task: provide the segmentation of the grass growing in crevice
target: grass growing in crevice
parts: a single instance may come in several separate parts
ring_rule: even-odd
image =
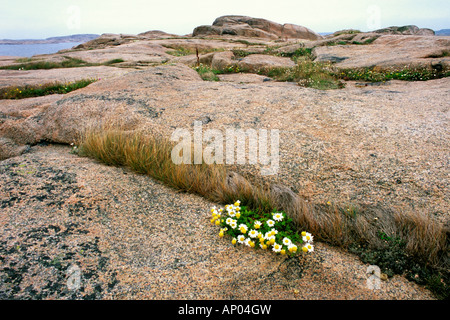
[[[446,77],[450,76],[450,70],[442,70],[442,68],[412,67],[406,66],[402,68],[391,68],[387,69],[371,68],[360,68],[342,69],[335,73],[335,77],[345,80],[360,80],[370,82],[383,82],[391,80],[416,81],[424,81]]]
[[[219,81],[217,74],[222,74],[223,72],[219,70],[213,69],[210,67],[206,65],[200,64],[201,65],[195,67],[194,70],[196,70],[202,79],[206,81]]]
[[[197,53],[197,49],[199,54],[205,54],[213,52],[220,52],[226,50],[222,48],[203,48],[187,47],[180,45],[177,44],[173,45],[169,44],[165,44],[164,47],[171,49],[173,50],[169,50],[165,53],[175,56],[183,56],[192,55]]]
[[[313,59],[312,48],[305,48],[301,47],[292,52],[282,52],[277,55],[284,57],[288,57],[290,58],[295,62],[297,62],[300,57],[306,57],[307,59],[312,61]]]
[[[59,68],[72,68],[83,67],[100,66],[102,65],[109,66],[117,63],[124,62],[124,60],[120,58],[113,59],[102,63],[93,63],[87,62],[81,59],[68,56],[64,56],[64,60],[56,62],[50,61],[33,61],[31,58],[18,61],[24,61],[21,63],[13,65],[1,66],[0,69],[9,70],[35,70],[46,69],[44,70]]]
[[[146,174],[175,189],[196,194],[218,204],[225,204],[240,200],[242,205],[257,212],[273,212],[273,210],[283,210],[293,220],[298,230],[307,230],[313,234],[316,240],[346,249],[358,255],[363,262],[377,265],[388,275],[400,274],[415,282],[426,286],[441,299],[449,299],[449,280],[447,254],[449,248],[446,232],[441,224],[421,212],[400,212],[379,206],[350,205],[344,204],[317,204],[306,202],[300,197],[294,198],[250,182],[240,175],[229,171],[224,165],[189,164],[177,165],[172,162],[171,154],[174,144],[169,140],[148,133],[127,131],[109,126],[105,128],[90,129],[83,134],[79,142],[79,154],[94,158],[109,165],[126,166],[139,173]]]
[[[260,73],[280,81],[296,82],[301,86],[323,90],[344,88],[344,84],[333,75],[333,70],[330,64],[320,63],[306,59],[304,60],[298,60],[296,67],[286,68],[272,68],[265,70],[260,70]]]
[[[174,146],[173,142],[165,138],[139,131],[137,132],[114,129],[109,127],[103,128],[91,129],[82,134],[77,149],[79,155],[91,157],[108,165],[125,166],[139,173],[148,175],[175,189],[199,195],[211,201],[224,204],[239,198],[243,204],[253,209],[266,210],[270,207],[268,198],[261,189],[252,187],[248,182],[237,175],[230,174],[223,165],[192,164],[174,164],[171,153]]]
[[[66,68],[71,68],[80,67],[91,66],[92,64],[80,59],[67,56],[64,56],[64,60],[59,62],[45,61],[33,61],[21,63],[16,65],[4,66],[0,67],[0,69],[15,70],[34,70],[43,69]]]
[[[62,83],[58,82],[48,83],[41,85],[35,85],[17,86],[2,88],[0,88],[0,99],[22,99],[26,98],[42,96],[54,94],[65,94],[78,89],[83,88],[98,80],[96,79],[83,79],[78,81]]]
[[[115,58],[117,59],[112,59],[103,63],[103,65],[109,66],[111,65],[121,63],[125,61],[121,58]]]

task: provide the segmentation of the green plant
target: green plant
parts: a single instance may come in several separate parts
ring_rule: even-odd
[[[217,74],[223,73],[221,71],[215,70],[208,66],[207,65],[199,64],[198,66],[194,67],[194,70],[196,70],[202,79],[206,81],[219,81],[219,79],[217,76]]]
[[[108,66],[117,63],[124,62],[124,60],[120,58],[110,60],[104,63],[93,63],[87,62],[81,59],[68,56],[63,56],[64,60],[56,62],[50,61],[34,61],[31,59],[17,60],[17,62],[24,62],[22,63],[13,65],[1,66],[0,69],[15,70],[32,70],[45,69],[66,68],[87,67],[104,65]]]
[[[362,68],[342,69],[334,74],[335,76],[341,79],[348,80],[361,80],[371,82],[382,82],[392,80],[417,81],[424,81],[446,77],[450,75],[450,71],[440,71],[435,69],[422,67],[410,67],[406,66],[402,68],[387,68],[382,70],[374,68]]]
[[[337,36],[345,34],[357,34],[362,32],[360,30],[350,29],[346,29],[348,30],[344,30],[336,32],[332,35]]]
[[[440,299],[450,299],[450,291],[448,287],[450,278],[448,272],[429,267],[422,261],[407,251],[406,245],[406,241],[398,237],[389,236],[383,232],[378,232],[379,237],[385,244],[380,247],[372,247],[366,243],[364,245],[353,243],[349,246],[349,251],[357,255],[363,263],[379,266],[382,272],[391,277],[397,274],[405,276],[409,280],[421,285],[424,285]]]
[[[125,61],[121,58],[115,58],[117,59],[113,59],[108,61],[102,64],[109,66],[107,65],[110,65],[120,63],[124,62]]]
[[[333,76],[331,65],[329,64],[314,62],[315,61],[306,60],[298,61],[297,66],[290,68],[272,68],[268,70],[263,70],[260,72],[279,81],[285,81],[296,82],[301,86],[313,88],[322,90],[343,88],[344,84],[340,82],[337,78]]]
[[[71,143],[70,146],[71,146],[71,150],[70,153],[73,154],[78,154],[79,150],[77,146],[76,147],[75,143]]]
[[[279,55],[283,57],[290,57],[293,61],[297,62],[298,58],[300,57],[304,57],[310,60],[313,60],[312,49],[313,48],[302,48],[302,47],[297,49],[293,52],[282,52],[277,55]]]
[[[223,237],[227,233],[232,239],[232,245],[241,244],[254,248],[269,249],[282,255],[293,255],[297,253],[298,249],[297,244],[303,244],[302,249],[303,252],[311,252],[314,250],[313,237],[310,233],[303,231],[301,235],[296,231],[292,221],[285,213],[274,210],[270,213],[249,211],[246,206],[240,206],[240,199],[233,204],[229,204],[225,206],[225,210],[221,208],[217,209],[215,206],[211,209],[212,215],[211,223],[221,227],[219,233],[219,237]]]
[[[98,79],[83,79],[78,81],[63,83],[56,82],[39,85],[29,85],[17,87],[12,87],[0,88],[0,99],[21,99],[33,97],[43,96],[53,94],[65,94],[78,89],[85,87],[94,82]]]
[[[232,49],[232,51],[235,57],[239,58],[243,58],[249,55],[253,54],[257,54],[259,52],[246,50],[238,49]]]
[[[174,56],[186,56],[188,55],[195,54],[195,51],[191,49],[183,47],[177,47],[173,49],[175,50],[170,50],[166,51],[166,53]]]

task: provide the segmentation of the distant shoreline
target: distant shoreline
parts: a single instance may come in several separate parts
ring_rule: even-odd
[[[45,39],[21,39],[17,40],[9,39],[0,39],[0,45],[14,45],[37,44],[47,44],[70,43],[79,42],[81,43],[89,41],[101,36],[96,34],[76,34],[78,35],[73,35],[57,37],[52,37]]]

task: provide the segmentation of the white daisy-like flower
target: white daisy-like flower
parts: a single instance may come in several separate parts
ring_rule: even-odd
[[[231,225],[231,224],[233,220],[232,218],[227,218],[226,220],[226,224]]]
[[[249,231],[248,235],[252,238],[256,238],[258,236],[259,232],[253,229]]]
[[[287,246],[289,247],[292,243],[292,242],[289,238],[285,237],[284,237],[282,241],[283,245]]]
[[[293,253],[294,253],[298,250],[297,246],[291,243],[288,247],[288,250]]]
[[[231,220],[233,221],[229,224],[231,228],[236,229],[237,225],[237,224],[236,220]]]
[[[241,235],[240,234],[237,238],[238,243],[243,244],[245,240],[245,236]]]
[[[312,237],[311,233],[307,233],[307,231],[303,237],[302,236],[303,241],[308,243],[313,241],[313,235]]]
[[[270,220],[266,220],[268,221],[266,222],[269,227],[273,227],[275,224],[275,222],[273,220],[269,219]]]
[[[242,233],[246,233],[248,229],[247,225],[243,224],[241,224],[240,223],[239,228],[241,232]]]
[[[278,234],[278,231],[274,228],[272,228],[271,231],[272,234],[274,235]]]
[[[245,245],[250,247],[251,245],[250,246],[251,240],[250,238],[246,238],[244,241],[244,243]]]
[[[259,229],[261,227],[262,223],[259,221],[255,221],[254,223],[254,227],[255,229]]]
[[[270,232],[266,232],[265,236],[264,234],[264,239],[268,240],[275,239],[275,235],[271,235],[273,234],[269,231]]]
[[[304,246],[303,246],[302,250],[305,252],[313,252],[314,250],[314,246],[310,243],[308,243]]]
[[[282,221],[283,219],[283,214],[281,213],[274,213],[273,215],[273,219],[276,221]]]
[[[282,246],[280,244],[276,243],[274,243],[273,246],[272,250],[275,252],[280,252],[282,248]]]

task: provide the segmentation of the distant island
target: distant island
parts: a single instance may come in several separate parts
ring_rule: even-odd
[[[1,39],[0,44],[11,45],[34,44],[49,44],[60,43],[79,42],[81,43],[89,41],[99,37],[101,35],[95,34],[77,34],[73,35],[55,37],[51,37],[46,39],[22,39],[18,40],[6,39]]]
[[[442,36],[450,36],[450,29],[443,29],[435,31],[435,35]]]

